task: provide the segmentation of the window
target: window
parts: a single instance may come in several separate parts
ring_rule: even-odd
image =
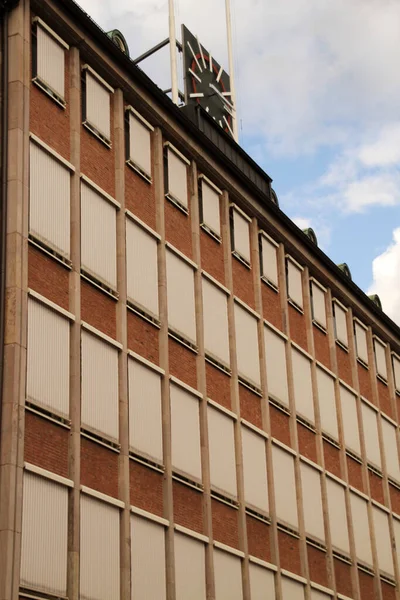
[[[279,521],[287,523],[297,529],[298,523],[295,476],[294,469],[294,459],[293,455],[276,445],[272,445],[272,450],[275,496],[277,516]]]
[[[250,218],[246,215],[236,206],[231,206],[230,218],[231,228],[231,248],[234,255],[241,260],[245,262],[245,264],[250,265],[251,261],[250,252]]]
[[[81,495],[80,568],[80,599],[85,600],[118,600],[120,596],[120,519],[119,509],[115,506],[86,495]]]
[[[325,540],[323,510],[322,505],[321,482],[320,472],[304,462],[300,460],[300,467],[302,487],[305,527],[306,533],[321,540]]]
[[[126,253],[127,291],[128,299],[139,305],[152,314],[158,316],[159,312],[158,299],[158,284],[157,239],[139,225],[127,217],[126,222]]]
[[[210,461],[210,475],[211,485],[233,496],[237,496],[236,471],[234,433],[234,423],[232,418],[211,406],[207,406]]]
[[[294,391],[296,410],[299,414],[306,418],[314,424],[314,413],[313,396],[311,374],[311,362],[309,358],[301,352],[292,346],[292,357],[293,377]]]
[[[151,162],[151,133],[155,129],[134,109],[128,106],[127,113],[128,128],[127,131],[127,160],[129,164],[149,181],[151,182],[152,175]]]
[[[33,80],[38,85],[63,106],[65,106],[65,52],[69,47],[58,35],[39,18],[35,18],[36,28],[36,49],[33,47]]]
[[[249,574],[251,594],[252,600],[264,600],[270,598],[275,598],[275,579],[274,572],[257,564],[250,562],[249,565]]]
[[[132,358],[128,358],[129,407],[129,442],[131,448],[145,454],[154,459],[159,463],[163,463],[162,434],[161,386],[161,374],[157,371]]]
[[[264,325],[265,353],[265,358],[267,374],[268,393],[269,397],[278,401],[288,407],[289,406],[287,377],[286,354],[286,340],[268,327]]]
[[[332,437],[336,440],[338,439],[338,427],[336,406],[335,397],[335,389],[334,385],[335,379],[326,371],[317,365],[316,371],[317,379],[317,385],[319,402],[321,426],[322,430]]]
[[[220,600],[242,600],[242,584],[241,559],[234,555],[218,549],[214,549],[215,592],[215,596]]]
[[[22,540],[21,545],[21,586],[39,589],[43,592],[63,597],[67,597],[67,552],[68,530],[68,488],[57,483],[24,470],[23,482]]]
[[[311,588],[311,595],[310,600],[332,600],[333,596],[324,592]]]
[[[221,234],[220,221],[220,196],[223,192],[202,174],[199,179],[200,220],[200,225],[218,239],[220,239]]]
[[[263,232],[260,232],[259,241],[260,239],[260,263],[261,277],[276,289],[278,289],[278,244]]]
[[[374,505],[372,505],[372,512],[374,527],[378,562],[380,570],[390,574],[394,576],[394,569],[392,551],[391,536],[389,526],[389,516],[386,512]]]
[[[260,385],[260,371],[258,342],[257,319],[252,313],[247,310],[240,304],[235,302],[234,307],[236,334],[236,346],[238,369],[239,375],[259,387]]]
[[[368,462],[376,465],[381,469],[381,460],[379,443],[377,419],[377,412],[371,407],[362,401],[361,402],[361,410],[363,425],[366,453]]]
[[[180,334],[192,341],[196,340],[195,300],[194,295],[194,268],[186,261],[171,250],[167,249],[166,258],[167,284],[167,293],[168,315],[169,327],[174,329]]]
[[[118,439],[119,424],[118,415],[118,350],[113,346],[102,339],[86,331],[82,331],[81,342],[81,359],[82,369],[81,380],[82,396],[81,405],[82,411],[81,418],[83,427],[87,427],[99,434],[107,436],[114,440]]]
[[[205,556],[205,548],[204,543],[181,533],[175,533],[175,572],[176,600],[187,600],[188,596],[193,600],[206,600]]]
[[[387,379],[386,353],[386,345],[378,338],[374,336],[374,349],[375,359],[377,374],[381,377],[386,381]]]
[[[163,526],[155,522],[131,514],[131,548],[132,600],[139,598],[148,599],[166,600],[166,578],[165,555],[165,532]]]
[[[284,600],[304,600],[305,596],[305,587],[302,583],[292,579],[283,576],[281,580],[282,584],[282,595]]]
[[[393,518],[394,531],[395,539],[396,550],[398,566],[400,569],[400,520],[396,518]]]
[[[348,346],[347,320],[346,314],[348,310],[335,299],[333,302],[333,310],[335,329],[335,336],[337,341],[342,345],[347,348]]]
[[[368,365],[368,360],[367,337],[367,331],[366,327],[357,320],[354,320],[354,330],[356,343],[357,357],[366,365]]]
[[[394,378],[395,388],[397,392],[400,392],[400,359],[396,354],[392,354],[392,362],[394,374]]]
[[[70,341],[70,326],[67,318],[29,297],[28,302],[28,338],[27,361],[27,399],[41,406],[47,410],[67,418],[69,417],[69,363]]]
[[[30,234],[46,245],[50,247],[67,260],[70,256],[70,169],[63,159],[59,161],[55,152],[47,151],[45,147],[30,140],[30,191],[29,224]]]
[[[202,281],[203,307],[204,333],[204,341],[206,351],[228,365],[230,364],[229,347],[229,338],[228,315],[227,296],[225,292],[203,276]]]
[[[356,399],[356,395],[346,387],[341,384],[340,387],[340,395],[343,425],[345,445],[351,450],[359,454],[361,453],[358,426]]]
[[[350,552],[346,505],[345,496],[345,487],[329,477],[326,478],[328,510],[331,538],[333,547],[346,554]]]
[[[81,268],[89,275],[102,281],[107,286],[116,289],[116,206],[102,194],[89,185],[81,181]]]
[[[326,329],[327,326],[325,301],[326,289],[324,288],[318,283],[313,279],[312,279],[310,283],[311,300],[312,308],[312,314],[313,320],[323,328]]]
[[[170,388],[171,414],[172,466],[190,477],[200,480],[202,476],[201,469],[200,432],[199,398],[182,387],[175,384],[171,383]]]
[[[244,491],[246,504],[250,505],[265,512],[269,511],[267,480],[266,450],[264,438],[244,425],[242,428],[242,449],[244,477]]]
[[[303,269],[292,257],[288,256],[286,258],[287,289],[288,299],[292,301],[298,308],[302,309],[303,307],[302,273]]]
[[[97,136],[108,145],[110,145],[111,136],[110,123],[110,113],[111,99],[110,95],[114,92],[113,88],[106,83],[92,68],[85,64],[84,68],[82,91],[82,99],[83,121],[84,125]]]
[[[187,175],[187,167],[190,163],[173,145],[167,142],[164,149],[164,173],[165,193],[166,197],[174,203],[185,212],[188,213],[188,198]]]
[[[397,442],[397,429],[395,425],[383,418],[381,419],[382,426],[383,444],[385,453],[388,476],[400,482],[400,473],[398,453]]]
[[[360,496],[350,491],[350,503],[351,507],[353,528],[357,559],[370,565],[372,564],[372,556],[370,534],[368,518],[368,502]]]

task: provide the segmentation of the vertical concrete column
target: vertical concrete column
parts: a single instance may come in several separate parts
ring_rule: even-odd
[[[70,311],[74,314],[75,318],[70,327],[70,411],[71,425],[69,449],[69,475],[75,484],[70,493],[69,512],[68,563],[67,587],[69,599],[78,600],[79,596],[79,579],[80,575],[79,564],[80,540],[80,434],[81,412],[81,342],[80,338],[81,328],[81,284],[80,279],[81,249],[80,182],[80,146],[81,118],[81,75],[79,50],[73,46],[70,50],[70,123],[71,153],[71,162],[75,168],[75,172],[71,176],[71,256],[72,268],[70,273],[69,284]]]
[[[28,0],[22,0],[19,5],[3,18],[8,21],[8,38],[3,41],[8,47],[8,148],[1,149],[8,162],[7,196],[6,251],[7,270],[6,278],[4,329],[5,327],[0,450],[0,600],[18,600],[21,542],[23,475],[24,410],[26,379],[27,313],[27,244],[28,222],[29,150],[29,96],[30,74],[30,9]]]

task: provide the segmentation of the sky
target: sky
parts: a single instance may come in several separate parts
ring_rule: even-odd
[[[231,0],[235,76],[237,99],[239,143],[271,177],[282,210],[301,228],[312,227],[324,252],[336,263],[346,262],[351,270],[353,281],[368,294],[378,293],[386,313],[400,325],[400,70],[398,63],[400,44],[400,2],[395,0],[242,0]],[[123,33],[128,43],[131,57],[135,58],[168,36],[168,0],[77,0],[83,9],[106,31],[116,28]],[[225,0],[175,0],[176,34],[180,40],[180,24],[185,24],[228,71]],[[140,64],[141,68],[163,89],[170,88],[169,49],[165,49]],[[182,72],[180,58],[177,67]]]

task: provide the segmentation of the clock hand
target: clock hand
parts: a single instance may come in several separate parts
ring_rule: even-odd
[[[214,84],[210,83],[209,86],[210,88],[214,90],[214,91],[223,101],[232,111],[234,107],[233,106],[223,95],[215,86]]]

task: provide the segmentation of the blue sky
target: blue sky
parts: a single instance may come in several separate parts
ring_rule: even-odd
[[[365,291],[379,293],[385,312],[400,324],[400,71],[398,64],[400,45],[400,3],[395,0],[231,0],[235,67],[240,143],[271,177],[282,208],[299,226],[313,226],[321,248],[336,262],[347,262],[356,283]],[[78,0],[80,4],[104,30],[119,28],[128,41],[132,58],[137,56],[168,36],[168,0],[101,0]],[[175,0],[176,30],[180,38],[180,25],[184,23],[224,66],[228,65],[224,0]],[[140,65],[161,88],[170,87],[168,48]]]

